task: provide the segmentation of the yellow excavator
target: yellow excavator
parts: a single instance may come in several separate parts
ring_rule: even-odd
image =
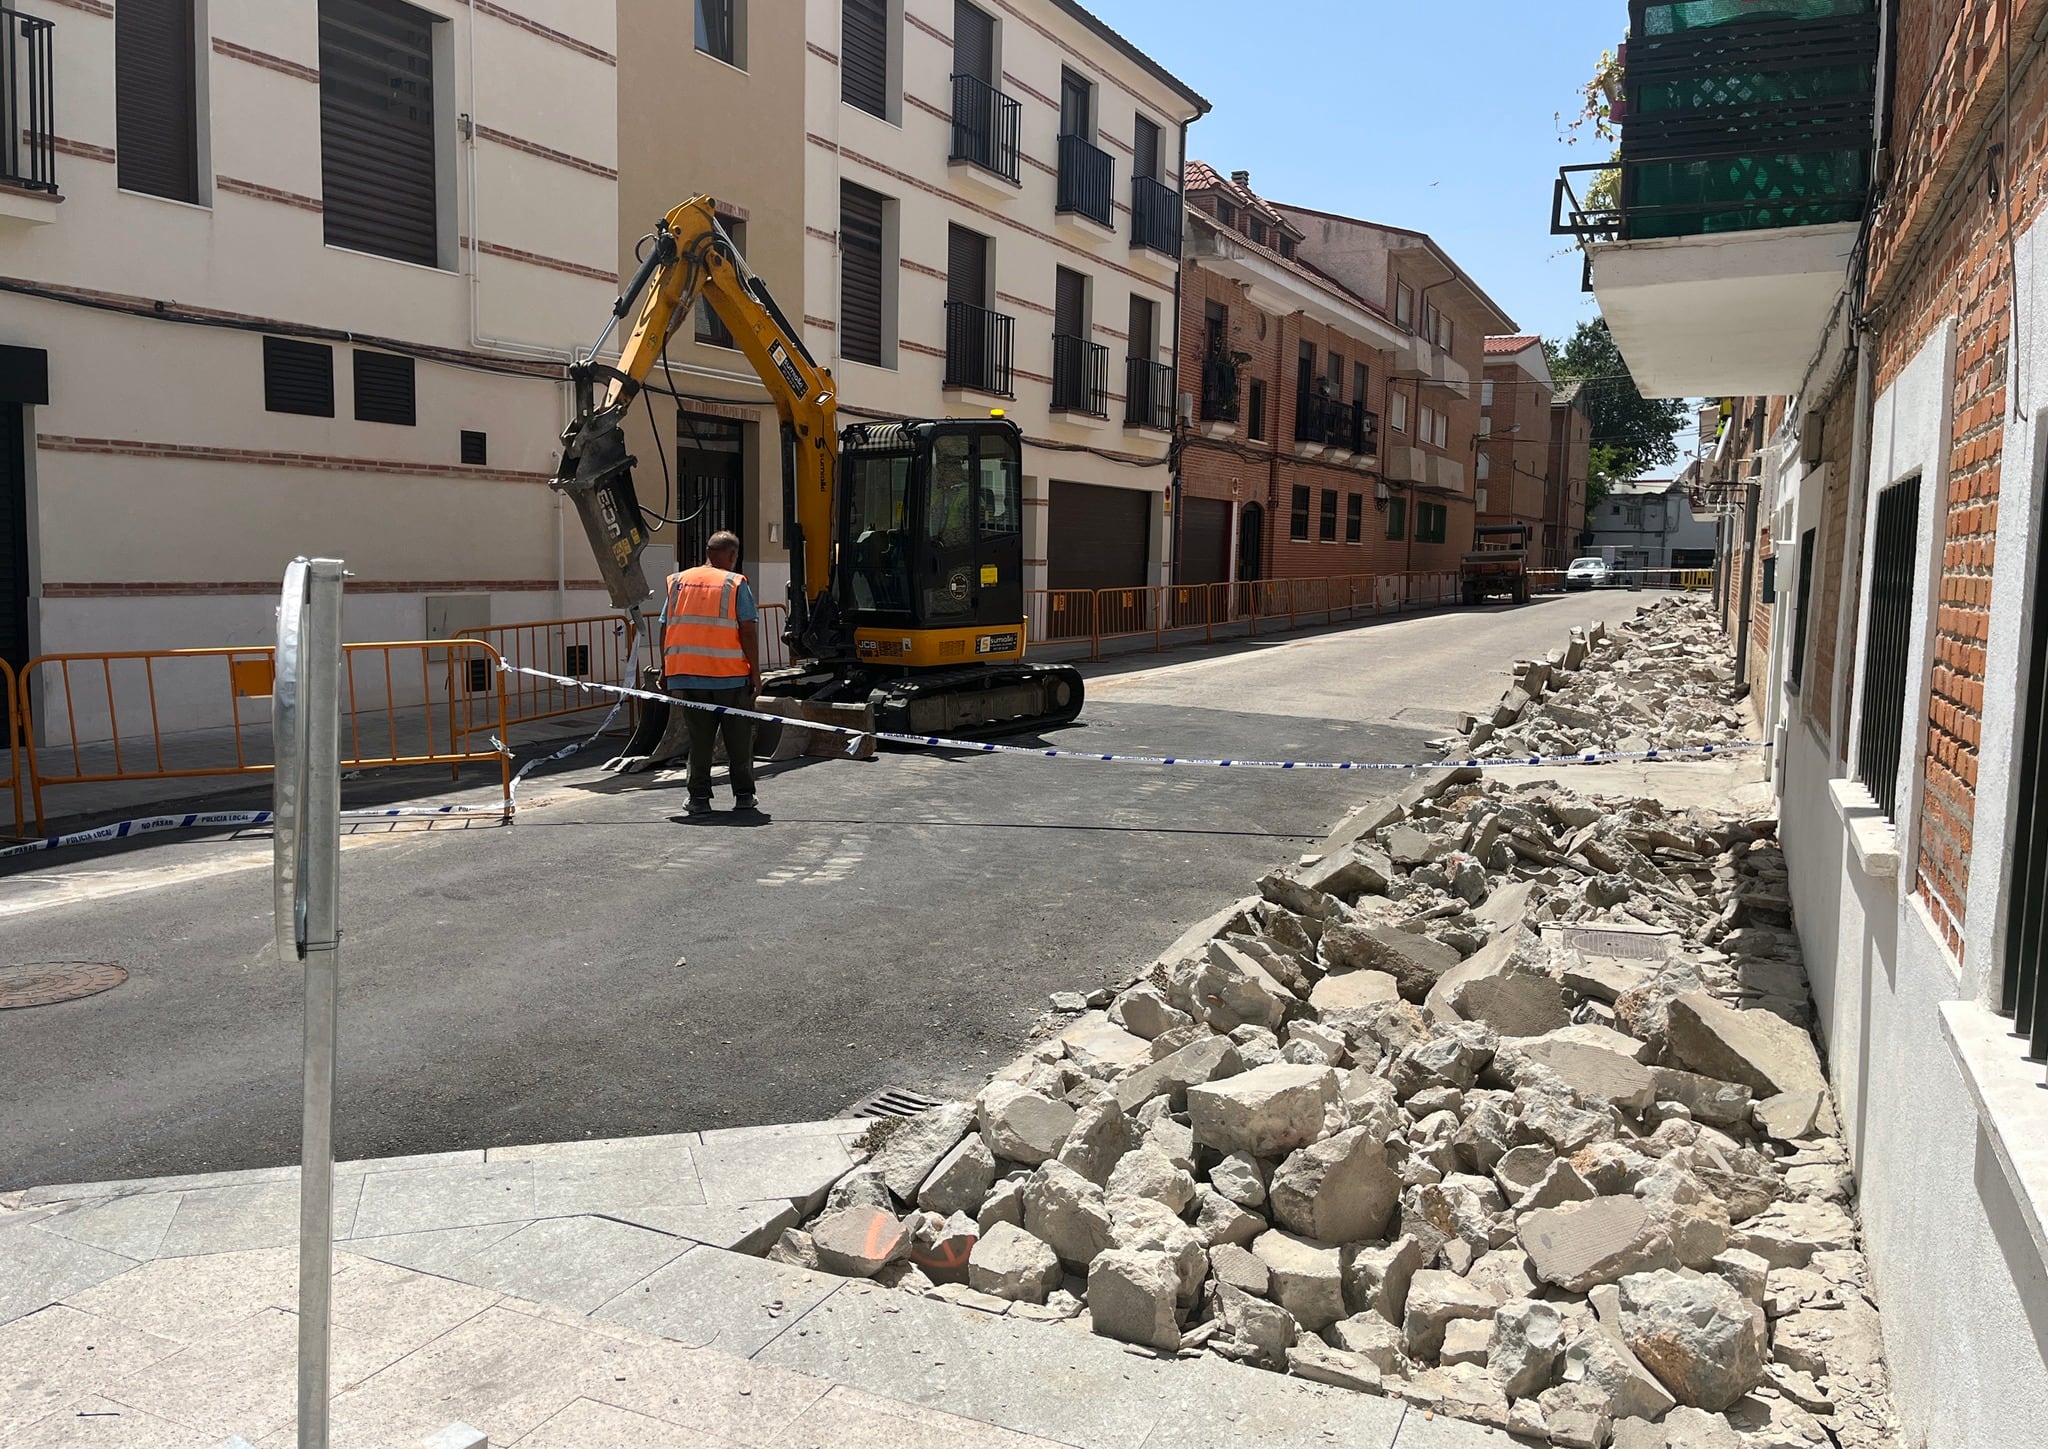
[[[1026,664],[1021,431],[1002,415],[857,424],[838,431],[836,388],[718,222],[713,198],[698,196],[669,211],[643,243],[644,256],[588,361],[571,369],[576,401],[553,486],[576,504],[613,603],[637,629],[651,630],[655,597],[640,566],[653,527],[637,496],[623,423],[633,403],[661,385],[649,382],[674,331],[702,299],[721,320],[771,395],[780,420],[784,526],[791,570],[785,635],[793,664],[764,681],[767,694],[871,707],[879,730],[920,735],[987,735],[1033,731],[1072,721],[1083,707],[1084,682],[1073,667]],[[665,758],[680,733],[659,704],[645,710],[625,758]],[[638,305],[638,315],[614,368],[595,361],[612,329]]]

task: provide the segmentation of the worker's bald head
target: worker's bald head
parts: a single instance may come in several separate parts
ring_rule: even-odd
[[[717,567],[729,568],[737,561],[741,546],[736,535],[729,531],[719,531],[711,536],[706,545],[706,560]]]

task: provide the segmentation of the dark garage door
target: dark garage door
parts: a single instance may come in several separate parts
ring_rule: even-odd
[[[1148,584],[1150,515],[1153,496],[1149,490],[1126,489],[1053,481],[1050,485],[1050,514],[1048,536],[1048,587],[1055,589],[1093,589],[1133,587]]]
[[[1183,496],[1180,505],[1183,511],[1180,523],[1180,564],[1176,572],[1176,582],[1189,585],[1227,582],[1231,527],[1231,505],[1228,501]]]

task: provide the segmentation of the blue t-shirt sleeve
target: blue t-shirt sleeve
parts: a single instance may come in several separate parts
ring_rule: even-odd
[[[755,622],[758,618],[758,610],[753,590],[750,582],[742,582],[739,587],[736,600],[737,618],[739,622]]]

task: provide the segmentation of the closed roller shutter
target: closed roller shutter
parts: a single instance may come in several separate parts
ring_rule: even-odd
[[[1096,589],[1144,586],[1148,581],[1150,520],[1153,495],[1149,490],[1127,489],[1055,481],[1050,484],[1048,587],[1056,589]]]
[[[879,117],[888,117],[888,0],[843,0],[841,53],[843,101]]]
[[[322,176],[326,243],[429,266],[439,264],[439,223],[433,79],[433,19],[394,0],[320,0],[320,37]]]
[[[1177,572],[1177,582],[1190,585],[1228,582],[1232,508],[1228,501],[1202,498],[1183,497],[1181,501],[1180,540],[1180,564]]]
[[[873,365],[883,364],[884,282],[884,197],[849,183],[842,183],[840,246],[841,260],[841,353],[848,359]]]
[[[198,202],[193,0],[128,0],[115,11],[116,73],[116,142],[118,183],[121,188],[188,202]]]
[[[10,401],[0,401],[0,658],[18,670],[30,656],[29,623],[29,574],[25,437],[22,407]],[[5,721],[14,701],[0,698],[0,723]]]
[[[988,14],[965,0],[956,0],[953,43],[954,47],[953,68],[955,74],[968,76],[989,86],[994,87],[995,22]]]

